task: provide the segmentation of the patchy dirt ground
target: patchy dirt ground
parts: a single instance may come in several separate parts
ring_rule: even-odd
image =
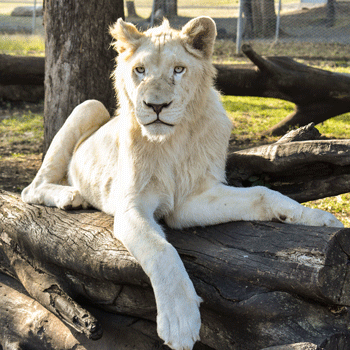
[[[13,192],[21,192],[23,188],[30,184],[40,166],[41,162],[41,155],[40,154],[36,155],[31,155],[27,157],[20,158],[1,159],[0,166],[0,189]]]
[[[15,192],[19,192],[31,182],[40,166],[42,157],[42,139],[32,140],[28,140],[25,134],[10,138],[8,134],[0,134],[0,189]],[[0,121],[15,114],[21,114],[31,112],[40,114],[43,113],[43,104],[32,104],[22,103],[14,104],[0,103]]]

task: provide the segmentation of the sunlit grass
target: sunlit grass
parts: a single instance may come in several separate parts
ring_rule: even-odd
[[[304,203],[305,206],[312,208],[316,208],[324,210],[330,212],[336,216],[346,227],[350,227],[350,193],[345,193],[347,194],[342,194],[337,196],[325,198],[317,200]]]
[[[25,56],[31,55],[36,56],[45,56],[45,48],[44,37],[37,35],[14,34],[12,35],[0,35],[0,53],[5,54]]]
[[[233,123],[233,135],[238,136],[243,136],[252,139],[265,131],[282,120],[294,110],[294,104],[286,101],[271,98],[251,97],[229,96],[222,96],[224,106],[229,116]],[[350,138],[350,112],[330,119],[316,126],[321,134],[329,138]]]
[[[0,122],[0,142],[9,142],[9,143],[20,140],[27,140],[27,141],[43,139],[43,119],[42,115],[29,112],[23,115],[14,115],[9,118],[5,119]]]
[[[329,119],[324,122],[317,125],[317,128],[321,133],[329,138],[350,138],[350,113],[347,113],[342,115]]]
[[[292,103],[285,101],[271,98],[231,96],[223,96],[222,98],[223,104],[233,125],[232,135],[237,139],[249,139],[250,143],[253,145],[261,139],[260,135],[265,131],[277,123],[293,111],[294,107]],[[278,139],[273,137],[269,138],[270,143]]]
[[[348,60],[343,58],[349,58],[349,46],[345,44],[331,43],[326,43],[300,42],[296,41],[292,42],[285,42],[281,41],[276,43],[267,41],[256,41],[252,43],[248,42],[258,54],[266,56],[288,56],[292,58],[306,58],[310,59],[317,58],[325,59],[329,58],[335,62],[335,67],[339,64],[345,67],[349,67]],[[224,61],[228,63],[231,63],[237,59],[236,50],[236,44],[235,40],[220,40],[221,39],[215,41],[214,60],[220,62]],[[249,60],[241,53],[241,60],[248,62]],[[327,62],[318,68],[327,69]],[[341,69],[337,72],[346,72],[350,69],[348,68],[344,70]]]

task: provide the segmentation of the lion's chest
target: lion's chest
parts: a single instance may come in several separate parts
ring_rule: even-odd
[[[169,157],[154,159],[150,160],[149,169],[151,175],[144,191],[149,191],[158,195],[160,204],[156,212],[156,217],[162,217],[183,204],[189,197],[197,194],[208,186],[208,172],[210,167],[205,161],[198,159],[197,155],[192,155],[187,153],[185,157],[183,151],[182,154],[178,154],[175,158]],[[144,169],[139,171],[144,174]]]

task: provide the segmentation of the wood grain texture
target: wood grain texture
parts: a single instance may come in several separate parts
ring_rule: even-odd
[[[350,230],[329,228],[296,226],[264,222],[237,222],[208,227],[192,228],[181,231],[166,229],[168,239],[176,247],[199,294],[204,300],[201,306],[202,321],[201,340],[197,347],[217,349],[234,349],[257,350],[265,347],[300,342],[310,342],[318,345],[337,334],[347,336],[349,295],[348,263]],[[155,333],[155,303],[149,280],[135,260],[111,234],[113,218],[96,211],[79,211],[67,212],[54,208],[25,204],[15,195],[3,191],[0,195],[0,265],[3,273],[13,276],[20,281],[32,298],[37,300],[48,309],[52,308],[50,296],[52,292],[64,297],[65,306],[53,312],[77,331],[87,334],[94,319],[86,324],[77,322],[88,315],[87,307],[78,305],[75,300],[109,312],[128,315],[144,320]],[[153,342],[148,349],[156,349]],[[156,336],[152,341],[159,341]]]
[[[298,201],[303,202],[350,192],[350,140],[332,140],[288,141],[288,135],[285,141],[234,152],[229,152],[226,165],[226,172],[229,183],[236,186],[250,186],[255,184],[249,179],[254,179],[261,185],[265,185]]]

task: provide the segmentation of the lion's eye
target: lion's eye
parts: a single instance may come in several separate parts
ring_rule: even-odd
[[[145,72],[145,68],[142,66],[138,66],[140,67],[136,67],[135,70],[138,74],[144,74]]]
[[[180,66],[176,66],[174,69],[174,73],[176,74],[180,74],[184,72],[185,71],[185,67]]]

